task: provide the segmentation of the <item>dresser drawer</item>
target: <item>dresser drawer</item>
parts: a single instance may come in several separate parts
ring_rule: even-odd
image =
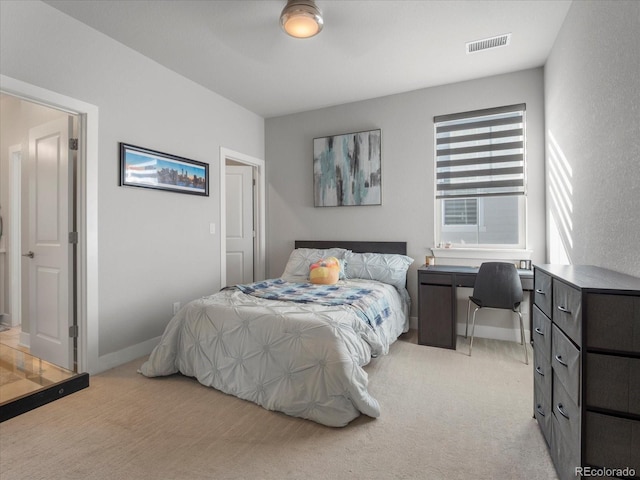
[[[587,407],[597,407],[625,413],[630,413],[640,415],[640,358],[625,357],[587,353],[585,372],[585,403]]]
[[[580,443],[581,414],[579,408],[565,389],[561,382],[558,381],[558,377],[554,373],[553,378],[553,386],[552,407],[554,416],[557,421],[558,427],[563,437],[570,445],[579,447]]]
[[[455,282],[458,287],[474,288],[475,284],[476,275],[467,274],[461,273],[456,273],[455,278]]]
[[[584,432],[586,438],[585,459],[585,464],[608,468],[635,469],[636,475],[640,475],[640,421],[615,417],[592,412],[586,412]]]
[[[534,415],[538,423],[547,444],[551,445],[551,423],[553,415],[551,408],[551,392],[550,390],[551,382],[549,382],[549,391],[544,391],[545,387],[543,383],[534,382]]]
[[[549,275],[535,268],[534,273],[534,302],[548,317],[552,316],[551,309],[552,311],[552,281]]]
[[[540,387],[551,399],[552,373],[552,369],[549,361],[540,350],[534,348],[534,387],[540,385]]]
[[[428,273],[422,273],[422,271],[419,275],[419,283],[422,284],[447,285],[452,285],[452,275],[448,274]]]
[[[552,327],[552,345],[551,364],[557,378],[564,386],[570,397],[574,403],[580,404],[580,352],[555,324]]]
[[[569,337],[579,346],[581,346],[582,323],[581,314],[582,307],[581,300],[581,292],[559,281],[553,280],[553,303],[554,307],[551,317],[554,323],[558,325],[564,332]]]
[[[552,415],[551,428],[551,434],[550,453],[557,473],[560,480],[575,480],[579,477],[575,476],[576,467],[581,466],[580,457],[580,444],[571,443],[563,437],[556,415]]]
[[[586,296],[585,312],[586,322],[584,328],[586,329],[585,336],[586,345],[590,348],[613,350],[619,352],[640,353],[640,297],[634,296],[606,294],[590,294]]]
[[[534,305],[533,310],[533,327],[532,336],[534,345],[534,349],[539,350],[549,362],[551,357],[551,321],[538,307]]]

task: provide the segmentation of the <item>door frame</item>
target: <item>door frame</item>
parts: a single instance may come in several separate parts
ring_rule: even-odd
[[[253,167],[254,176],[256,183],[254,215],[256,219],[255,232],[254,275],[254,281],[264,279],[265,273],[266,230],[265,225],[266,220],[265,197],[265,164],[263,160],[240,153],[224,147],[220,147],[219,163],[220,193],[220,287],[226,286],[226,177],[225,172],[227,159]]]
[[[8,224],[10,227],[9,248],[7,256],[11,288],[10,298],[11,308],[10,325],[15,326],[19,325],[18,319],[22,319],[22,273],[20,257],[21,251],[21,211],[22,207],[21,203],[21,187],[22,144],[9,146],[9,175],[8,182],[11,205]]]
[[[78,116],[79,141],[78,154],[78,180],[77,227],[79,235],[77,249],[77,307],[79,333],[77,347],[77,371],[92,374],[99,372],[98,314],[98,152],[98,107],[91,104],[0,74],[0,92]]]

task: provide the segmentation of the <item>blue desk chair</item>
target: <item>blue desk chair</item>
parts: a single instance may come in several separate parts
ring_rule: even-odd
[[[475,325],[476,314],[481,308],[504,309],[510,310],[518,314],[520,322],[521,342],[525,350],[525,363],[528,364],[528,353],[525,341],[523,318],[520,310],[520,306],[523,299],[523,291],[521,281],[517,270],[513,264],[504,262],[486,262],[481,264],[474,285],[473,294],[469,298],[465,335],[467,339],[468,333],[470,308],[472,303],[477,306],[473,313],[471,336],[469,347],[469,356],[471,356]]]

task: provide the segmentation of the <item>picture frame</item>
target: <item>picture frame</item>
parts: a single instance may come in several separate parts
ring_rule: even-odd
[[[161,190],[203,196],[209,196],[209,165],[205,163],[121,142],[119,146],[120,156],[120,186],[127,186]]]
[[[381,144],[381,129],[364,131],[314,138],[313,143],[314,207],[377,205],[382,205]]]

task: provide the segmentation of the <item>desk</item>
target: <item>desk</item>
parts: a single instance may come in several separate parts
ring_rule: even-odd
[[[456,349],[457,297],[457,287],[464,287],[473,288],[479,267],[457,266],[425,266],[418,268],[418,344],[452,349]],[[518,271],[524,291],[533,291],[534,285],[532,270],[519,270]],[[530,310],[529,321],[533,317]]]

